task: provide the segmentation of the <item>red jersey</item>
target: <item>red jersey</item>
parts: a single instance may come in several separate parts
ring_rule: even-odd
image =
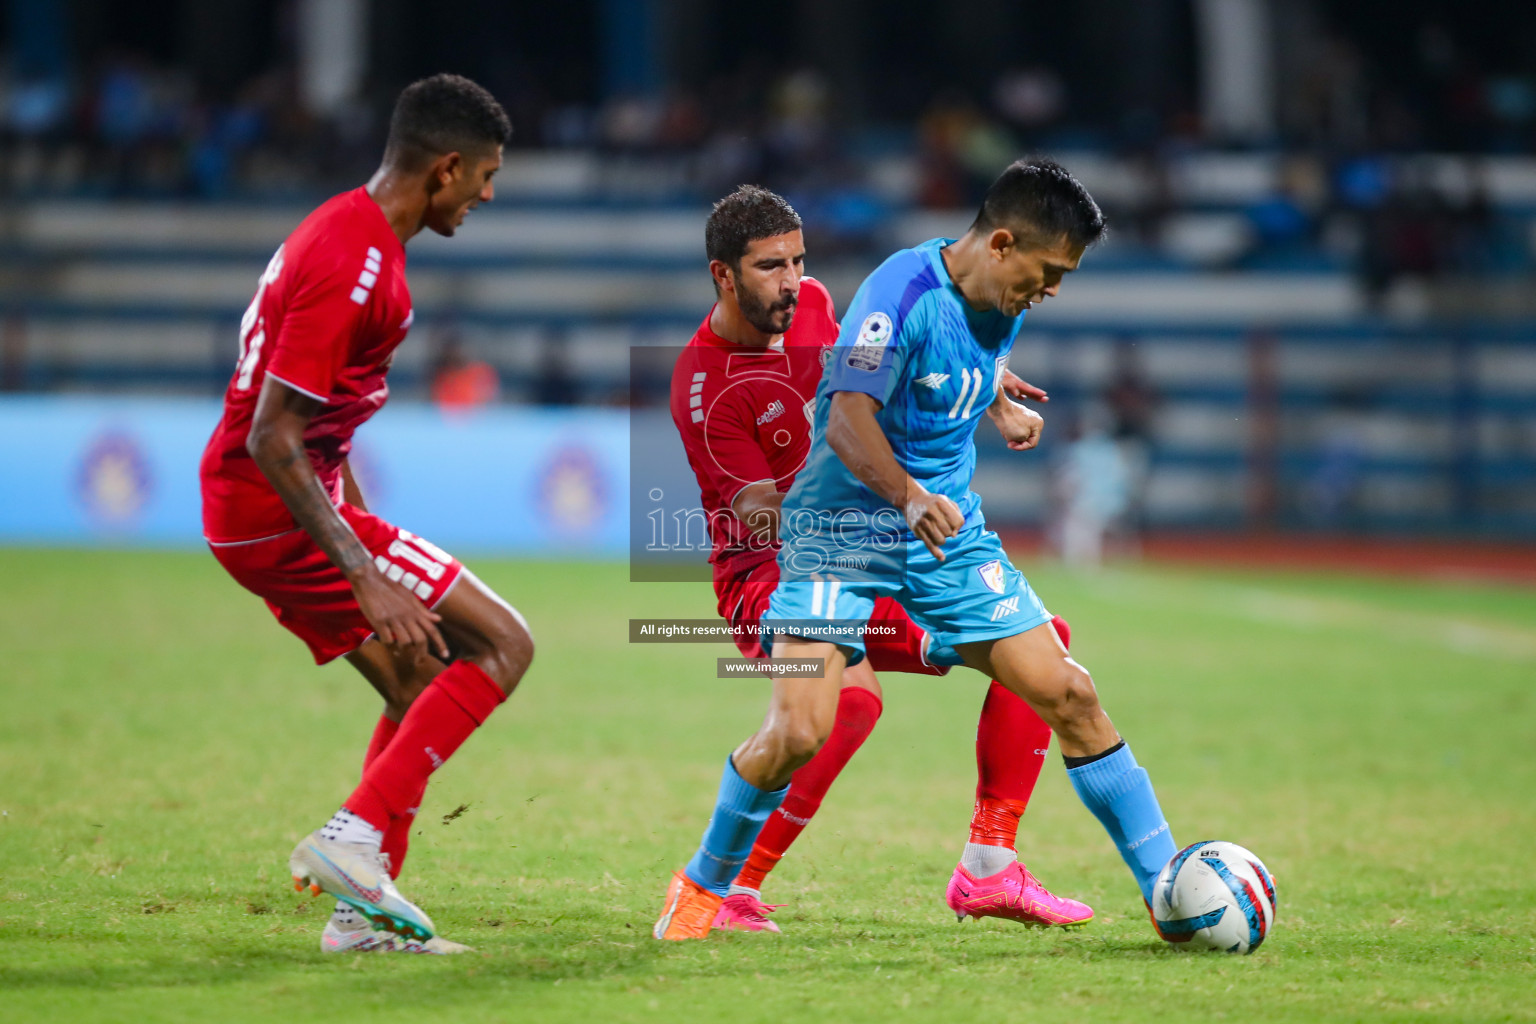
[[[781,344],[768,348],[741,347],[714,334],[707,315],[675,364],[671,387],[671,413],[700,486],[702,507],[709,518],[713,550],[710,557],[717,585],[777,556],[777,546],[756,541],[732,510],[733,501],[747,485],[769,481],[786,493],[808,456],[815,394],[826,360],[839,331],[831,296],[817,280],[807,277],[803,279],[797,309]]]
[[[225,396],[224,413],[205,450],[200,467],[205,538],[214,543],[247,542],[296,528],[291,514],[245,448],[262,383],[267,375],[325,404],[305,429],[304,445],[318,477],[339,505],[342,491],[341,465],[350,451],[354,431],[385,403],[388,393],[385,377],[395,350],[407,334],[413,315],[405,274],[405,249],[364,187],[334,197],[310,214],[275,252],[241,321],[239,358]]]

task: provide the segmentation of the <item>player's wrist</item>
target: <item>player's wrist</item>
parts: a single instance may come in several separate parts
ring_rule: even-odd
[[[915,529],[918,523],[927,518],[935,503],[935,496],[914,479],[909,478],[903,494],[893,503],[902,510],[909,526]]]
[[[382,574],[374,563],[364,551],[360,560],[346,559],[338,563],[338,567],[348,582],[353,586],[369,583],[382,578]]]

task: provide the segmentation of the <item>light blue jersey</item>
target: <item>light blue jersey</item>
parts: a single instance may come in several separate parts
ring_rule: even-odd
[[[1051,617],[1023,576],[1009,562],[996,535],[986,530],[979,497],[970,489],[976,459],[973,432],[991,404],[1023,318],[972,310],[950,278],[940,253],[950,240],[936,239],[890,257],[865,281],[852,302],[817,392],[811,453],[784,501],[780,529],[780,581],[762,622],[773,632],[834,641],[845,648],[853,664],[863,656],[863,630],[878,597],[892,596],[931,637],[930,662],[956,664],[955,645],[1013,635],[1039,626]],[[839,391],[862,391],[882,403],[876,417],[902,467],[930,492],[950,497],[966,519],[958,534],[943,545],[945,561],[937,560],[908,528],[903,513],[859,482],[824,439],[833,395]]]
[[[784,515],[792,533],[819,532],[827,527],[829,515],[843,518],[839,527],[847,540],[865,523],[869,532],[913,539],[901,513],[858,481],[824,441],[833,393],[844,391],[867,393],[883,404],[876,417],[899,462],[926,490],[952,498],[970,526],[981,524],[980,499],[969,487],[975,468],[974,430],[993,400],[1023,318],[972,310],[952,281],[940,253],[951,239],[934,239],[891,256],[866,279],[846,312],[838,341],[816,393],[812,450],[783,504]]]

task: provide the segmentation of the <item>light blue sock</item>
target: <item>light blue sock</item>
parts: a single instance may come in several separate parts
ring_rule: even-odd
[[[1135,878],[1144,897],[1150,902],[1153,885],[1158,875],[1177,850],[1168,825],[1161,810],[1146,771],[1138,765],[1129,747],[1124,744],[1112,754],[1068,771],[1069,779],[1081,800],[1103,825]]]
[[[721,781],[716,806],[702,837],[699,849],[685,868],[686,875],[701,886],[724,897],[750,852],[753,844],[767,818],[782,803],[788,787],[775,791],[763,791],[746,782],[738,773],[728,756]]]

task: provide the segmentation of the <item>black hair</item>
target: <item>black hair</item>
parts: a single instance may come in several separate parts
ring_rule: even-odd
[[[511,123],[503,108],[487,90],[464,76],[443,73],[416,81],[402,91],[393,110],[385,152],[386,162],[415,169],[446,153],[478,154],[506,144],[512,133]]]
[[[1052,242],[1064,236],[1075,246],[1087,247],[1101,239],[1107,229],[1103,213],[1086,188],[1061,165],[1048,159],[1026,158],[1015,162],[1005,169],[987,191],[971,230],[979,233],[1005,228],[1029,236],[1032,240]]]
[[[735,191],[716,202],[706,224],[705,237],[706,255],[709,260],[720,260],[739,272],[742,258],[751,242],[799,230],[802,226],[801,218],[785,199],[772,191],[753,185],[742,185]]]

